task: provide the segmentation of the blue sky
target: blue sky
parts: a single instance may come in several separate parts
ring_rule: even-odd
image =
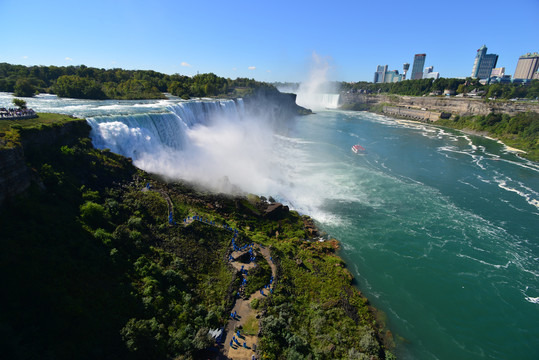
[[[539,51],[537,19],[539,0],[491,1],[478,0],[424,1],[280,1],[246,1],[98,0],[86,1],[0,0],[0,62],[29,65],[84,65],[103,68],[148,69],[170,74],[177,73],[185,75],[210,72],[229,78],[247,77],[262,81],[299,81],[306,79],[315,52],[330,65],[329,79],[343,81],[372,81],[376,66],[388,64],[390,69],[401,69],[404,62],[412,64],[414,53],[427,53],[425,66],[432,66],[444,77],[470,76],[476,50],[485,43],[489,53],[499,54],[498,66],[505,66],[507,74],[513,74],[520,54]]]

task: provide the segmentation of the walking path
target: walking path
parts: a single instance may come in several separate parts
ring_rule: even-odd
[[[237,299],[234,307],[231,312],[237,316],[230,319],[225,329],[226,335],[221,352],[227,359],[244,360],[251,360],[255,354],[258,343],[258,335],[245,335],[240,329],[240,336],[238,337],[237,329],[242,328],[248,322],[258,322],[257,315],[259,312],[251,307],[251,302],[255,299],[261,299],[271,294],[269,289],[273,290],[273,280],[268,288],[254,293],[246,301],[242,298]],[[273,263],[268,249],[260,245],[253,246],[254,251],[258,251],[266,260],[270,265],[272,272],[272,279],[276,278],[276,267]],[[248,271],[254,267],[256,263],[243,264],[235,260],[231,264],[236,270],[240,271],[243,265],[243,269]],[[236,259],[245,254],[249,250],[233,251],[232,258]],[[242,272],[242,277],[246,280],[249,276]],[[236,338],[237,342],[232,339]]]
[[[252,251],[254,256],[258,252],[264,257],[270,266],[272,273],[271,280],[266,289],[262,289],[252,294],[247,300],[242,297],[238,297],[232,310],[230,319],[224,331],[225,338],[222,344],[221,353],[226,359],[243,360],[251,360],[256,357],[256,351],[258,343],[258,335],[246,335],[242,330],[247,323],[258,323],[258,311],[252,308],[251,304],[254,299],[261,299],[271,294],[273,289],[277,271],[276,267],[270,255],[269,249],[259,244],[252,244],[248,246],[238,247],[235,242],[238,231],[226,225],[218,225],[216,222],[207,220],[199,216],[194,216],[183,219],[183,223],[186,227],[193,222],[198,221],[217,227],[222,227],[233,232],[232,245],[233,251],[229,258],[230,263],[237,271],[241,271],[242,277],[242,284],[239,290],[241,294],[248,280],[248,272],[256,266],[256,262],[243,263],[237,260],[242,256]]]
[[[224,331],[220,338],[225,334],[227,334],[220,351],[223,356],[228,359],[241,360],[251,360],[256,358],[256,351],[258,343],[258,335],[247,335],[242,331],[244,326],[248,323],[258,323],[258,311],[252,308],[251,304],[254,299],[261,299],[271,294],[273,289],[277,271],[270,255],[269,249],[259,244],[252,244],[248,246],[238,247],[235,242],[238,231],[227,225],[219,225],[214,221],[210,221],[197,215],[183,219],[183,225],[187,226],[195,221],[199,221],[209,225],[226,229],[233,232],[232,245],[233,251],[229,258],[231,264],[237,271],[241,271],[242,277],[242,284],[239,291],[242,293],[248,279],[248,272],[256,266],[256,262],[242,263],[236,260],[247,253],[252,252],[253,257],[258,252],[263,256],[271,267],[272,275],[270,283],[267,287],[254,293],[247,299],[243,299],[243,297],[238,297],[231,312],[231,317]],[[162,190],[153,190],[148,182],[143,191],[147,191],[151,190],[159,192],[167,202],[169,217],[169,224],[176,225],[172,217],[173,211],[173,204],[168,194]]]

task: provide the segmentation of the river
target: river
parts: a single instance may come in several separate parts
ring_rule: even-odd
[[[341,255],[356,278],[358,287],[386,317],[386,325],[394,334],[397,356],[402,359],[538,359],[539,352],[539,165],[520,158],[496,141],[434,126],[398,120],[372,113],[323,110],[313,115],[296,118],[284,127],[275,128],[245,114],[242,102],[183,102],[179,100],[143,101],[95,101],[64,99],[44,95],[27,101],[37,111],[54,111],[86,117],[91,125],[94,144],[132,157],[136,165],[172,178],[185,178],[214,187],[236,185],[247,191],[273,197],[314,218],[322,230],[342,243]],[[0,92],[0,107],[10,107],[11,95]],[[359,143],[367,150],[363,155],[353,154],[351,146]]]

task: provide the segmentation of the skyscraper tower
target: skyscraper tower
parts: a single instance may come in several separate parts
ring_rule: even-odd
[[[427,54],[415,54],[414,59],[412,70],[411,78],[412,80],[417,79],[421,79],[423,74],[423,68],[425,63],[426,55]]]
[[[492,70],[496,65],[498,57],[498,54],[486,54],[487,50],[486,44],[476,51],[477,52],[474,63],[471,76],[473,78],[486,79],[490,77]]]
[[[514,76],[512,77],[515,79],[532,79],[534,74],[536,73],[539,67],[539,53],[528,53],[524,55],[520,56],[518,61]]]
[[[408,63],[404,63],[403,66],[403,80],[407,79],[406,78],[406,75],[410,67],[410,64]]]
[[[378,65],[377,67],[377,71],[375,72],[374,79],[373,83],[384,83],[387,70],[388,70],[388,65],[382,66],[383,65]]]

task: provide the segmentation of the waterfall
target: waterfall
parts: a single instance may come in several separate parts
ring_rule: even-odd
[[[322,94],[322,97],[321,101],[323,105],[325,108],[334,109],[338,108],[339,104],[339,99],[340,95],[338,94]]]
[[[124,115],[99,116],[87,119],[92,129],[91,135],[94,145],[98,148],[108,148],[112,151],[131,158],[136,162],[149,154],[156,154],[165,151],[181,151],[190,147],[190,140],[187,135],[189,130],[198,125],[209,126],[214,122],[225,118],[231,121],[239,121],[244,114],[243,101],[239,100],[199,101],[184,102],[166,107],[168,112]]]
[[[314,110],[334,109],[338,108],[339,104],[339,100],[340,94],[318,93],[298,92],[297,96],[297,100],[298,105]]]
[[[275,172],[273,152],[275,124],[266,116],[247,114],[242,99],[237,100],[191,101],[178,103],[167,107],[165,112],[127,115],[99,116],[87,119],[92,128],[91,137],[96,148],[108,148],[112,151],[131,158],[136,166],[144,170],[162,175],[171,179],[185,179],[224,192],[236,192],[238,188],[255,193],[265,193],[273,184],[272,176]]]
[[[239,120],[244,113],[243,104],[243,100],[238,98],[237,103],[232,100],[205,101],[185,102],[173,106],[169,106],[168,109],[184,122],[187,126],[192,127],[193,125],[200,124],[209,125],[211,120],[216,117],[224,117],[235,120]]]

